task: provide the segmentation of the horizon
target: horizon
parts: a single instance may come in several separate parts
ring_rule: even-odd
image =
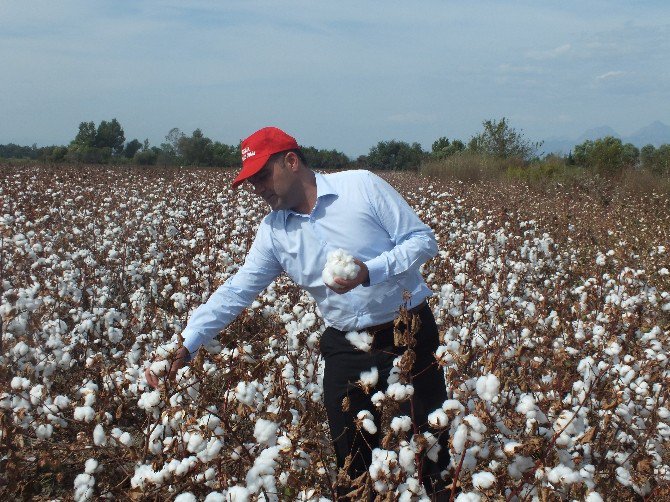
[[[152,146],[158,146],[174,126],[188,135],[198,128],[211,139],[232,145],[264,125],[276,125],[296,137],[300,144],[341,151],[354,158],[381,141],[419,142],[426,151],[439,136],[466,141],[481,130],[483,120],[507,118],[511,126],[533,141],[575,138],[589,130],[609,126],[624,138],[655,122],[670,123],[670,110],[659,105],[670,101],[670,10],[664,2],[554,2],[538,5],[527,0],[513,3],[487,2],[458,3],[430,1],[414,7],[401,2],[359,4],[348,0],[335,6],[293,1],[279,6],[271,2],[192,2],[122,1],[112,4],[74,0],[56,4],[43,0],[27,4],[5,3],[0,6],[0,59],[3,63],[0,134],[0,144],[67,145],[76,135],[80,122],[118,119],[128,140],[148,138]]]

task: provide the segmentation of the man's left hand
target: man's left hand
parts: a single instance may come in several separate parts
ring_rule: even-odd
[[[365,283],[369,282],[369,272],[367,267],[364,263],[357,259],[354,259],[354,261],[359,267],[359,271],[356,277],[352,279],[345,279],[337,277],[333,280],[342,287],[340,288],[330,288],[335,292],[339,294],[344,294],[358,286]]]

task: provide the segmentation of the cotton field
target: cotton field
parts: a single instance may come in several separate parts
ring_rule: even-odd
[[[6,499],[235,501],[334,500],[337,476],[322,399],[322,364],[318,348],[322,324],[314,302],[282,275],[173,382],[154,390],[146,384],[144,368],[163,375],[190,313],[241,265],[267,207],[247,192],[228,189],[234,173],[220,170],[158,170],[45,167],[20,168],[0,167],[0,363],[0,498]],[[446,375],[449,399],[429,416],[432,433],[413,434],[410,417],[397,415],[397,403],[413,395],[400,359],[393,386],[372,396],[384,419],[380,424],[361,412],[360,427],[383,435],[366,479],[358,480],[360,498],[375,496],[380,500],[428,500],[419,480],[418,452],[436,453],[438,434],[450,434],[452,500],[668,500],[670,496],[670,364],[670,200],[666,194],[628,194],[598,185],[531,189],[521,185],[448,183],[408,174],[385,175],[437,234],[440,254],[422,268],[434,295],[430,302],[440,326],[442,343],[434,356]],[[372,371],[361,375],[360,385],[371,390],[379,377]],[[353,333],[350,342],[364,350],[369,336]]]

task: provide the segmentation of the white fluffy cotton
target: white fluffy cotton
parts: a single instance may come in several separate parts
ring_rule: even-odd
[[[361,385],[367,388],[373,387],[377,384],[379,375],[377,367],[372,367],[369,371],[365,371],[361,372],[360,377],[360,381]]]
[[[405,432],[410,430],[412,424],[411,421],[411,417],[405,415],[401,416],[397,416],[392,418],[390,426],[392,430],[396,433],[403,431]]]
[[[478,489],[482,490],[490,488],[495,482],[496,478],[492,473],[483,471],[473,474],[472,478],[473,486]]]
[[[260,418],[256,422],[254,429],[254,436],[259,443],[270,446],[274,446],[276,443],[277,430],[279,426],[278,423]]]
[[[374,418],[370,411],[366,410],[362,410],[356,415],[361,424],[361,427],[369,433],[374,435],[377,431],[377,428],[374,422]]]
[[[353,346],[359,350],[366,352],[370,351],[373,338],[368,332],[364,331],[359,332],[357,331],[353,331],[346,333],[345,337]]]
[[[170,360],[158,360],[160,361],[153,362],[150,366],[150,372],[157,377],[164,376],[168,371],[170,367]]]
[[[439,408],[431,412],[428,416],[428,421],[431,426],[435,428],[443,428],[448,426],[449,420],[447,415],[443,409]]]
[[[236,485],[237,486],[230,487],[227,492],[227,500],[231,502],[248,502],[251,495],[248,489],[242,486]]]
[[[335,282],[335,278],[350,279],[354,279],[361,268],[354,262],[354,258],[341,248],[337,250],[329,252],[327,256],[327,260],[322,273],[322,279],[325,284],[335,289],[340,289],[343,287]]]
[[[491,402],[495,400],[499,393],[500,383],[498,378],[493,374],[488,374],[478,378],[476,384],[476,390],[479,397],[485,401]]]
[[[79,421],[90,422],[92,421],[95,415],[95,412],[93,408],[89,406],[84,406],[82,407],[76,407],[74,411],[74,419]]]
[[[86,460],[85,465],[85,473],[90,474],[94,474],[98,468],[99,464],[97,460],[92,458],[90,458]]]
[[[93,431],[93,441],[96,446],[104,446],[107,441],[105,433],[104,428],[101,424],[97,424]]]
[[[91,475],[86,473],[81,474],[77,475],[74,481],[74,490],[75,488],[74,499],[75,501],[80,502],[86,501],[92,499],[93,495],[93,488],[95,483],[95,479]]]

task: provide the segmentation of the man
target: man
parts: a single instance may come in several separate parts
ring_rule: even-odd
[[[428,413],[439,407],[446,398],[444,375],[433,356],[439,342],[434,318],[425,300],[431,293],[418,270],[420,266],[437,253],[437,246],[432,230],[422,223],[404,199],[387,182],[367,171],[351,171],[322,175],[309,169],[295,139],[276,127],[265,127],[242,141],[242,169],[233,182],[233,188],[246,181],[273,209],[263,220],[243,266],[202,305],[193,313],[183,334],[184,342],[169,372],[172,378],[200,347],[217,335],[283,271],[314,297],[327,327],[321,338],[320,347],[325,361],[324,399],[338,464],[341,468],[349,460],[349,473],[352,479],[366,471],[370,465],[371,449],[379,444],[379,438],[357,428],[354,422],[359,411],[369,410],[379,425],[379,417],[367,394],[356,384],[362,372],[377,366],[379,378],[376,390],[385,390],[394,359],[406,349],[395,346],[392,322],[409,297],[408,312],[420,318],[420,329],[416,336],[416,361],[412,369],[414,390],[411,406],[406,401],[403,412],[413,415],[416,426],[425,431]],[[352,255],[360,270],[352,279],[335,278],[339,288],[332,288],[323,283],[322,274],[328,252],[341,249]],[[429,490],[440,489],[439,473],[448,463],[447,437],[445,433],[439,438],[443,448],[437,463],[424,460],[424,483]],[[366,330],[375,337],[368,353],[356,348],[345,338],[346,332]],[[158,385],[157,376],[146,370],[147,381],[154,387]],[[349,405],[342,408],[345,396]]]

